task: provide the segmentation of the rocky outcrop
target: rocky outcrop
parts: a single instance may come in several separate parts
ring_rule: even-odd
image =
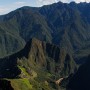
[[[67,53],[64,49],[61,49],[57,46],[49,43],[43,42],[34,38],[35,39],[31,39],[22,50],[17,53],[7,57],[0,60],[1,64],[0,62],[0,77],[9,77],[9,78],[11,77],[12,78],[17,76],[20,72],[20,69],[19,71],[17,66],[18,64],[18,60],[20,60],[21,58],[21,61],[27,62],[29,66],[31,65],[35,65],[35,67],[38,66],[41,68],[43,68],[49,72],[55,74],[61,75],[61,76],[65,75],[69,75],[70,73],[74,73],[76,69],[76,65],[71,55]],[[22,60],[23,57],[24,57],[28,60]]]

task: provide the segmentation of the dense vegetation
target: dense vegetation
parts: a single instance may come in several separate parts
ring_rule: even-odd
[[[70,4],[59,2],[54,4],[45,6],[39,8],[31,7],[23,7],[9,13],[5,15],[0,16],[0,39],[1,37],[0,44],[0,50],[3,52],[0,52],[0,57],[3,57],[7,55],[7,54],[11,54],[14,52],[16,52],[24,47],[26,42],[32,38],[34,37],[40,40],[44,41],[58,45],[62,48],[65,48],[68,52],[72,54],[77,63],[80,63],[84,61],[84,58],[82,61],[82,57],[87,57],[90,52],[90,13],[90,4],[88,3],[81,3],[77,4],[74,2],[68,3]]]
[[[8,78],[6,82],[4,83],[9,83],[15,90],[40,90],[40,88],[43,88],[45,90],[51,90],[52,87],[52,90],[57,88],[55,82],[57,80],[62,77],[64,77],[63,78],[68,76],[72,73],[76,73],[75,72],[77,69],[77,67],[73,59],[65,50],[61,50],[58,46],[52,45],[52,44],[40,41],[34,38],[35,39],[31,39],[22,50],[17,53],[14,54],[6,57],[0,60],[0,78]],[[6,85],[8,84],[4,84]],[[54,88],[53,86],[54,84]]]
[[[89,76],[90,72],[89,68],[90,60],[89,62],[90,57],[86,58],[90,53],[90,3],[80,3],[76,4],[75,2],[72,2],[68,4],[66,3],[59,2],[51,5],[47,5],[42,7],[35,8],[37,7],[29,7],[27,6],[20,8],[5,15],[0,16],[0,79],[0,89],[3,90],[56,90],[60,89],[63,90],[67,89],[72,90],[88,90],[89,86],[90,77]],[[78,67],[76,63],[80,64],[85,63],[78,68],[78,71],[77,68]],[[86,63],[84,62],[88,59]]]

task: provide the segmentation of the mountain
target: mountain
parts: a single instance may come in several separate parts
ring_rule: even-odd
[[[62,50],[57,46],[49,43],[43,42],[34,38],[32,39],[30,39],[22,50],[16,53],[6,57],[2,59],[0,59],[0,78],[3,78],[1,79],[0,79],[3,85],[0,87],[2,88],[6,86],[4,85],[8,85],[6,87],[12,88],[15,88],[9,90],[17,90],[19,87],[20,89],[18,90],[32,90],[30,88],[31,85],[34,90],[40,90],[41,87],[42,88],[44,88],[44,90],[52,90],[49,88],[53,88],[55,89],[55,87],[53,87],[52,82],[55,85],[55,80],[59,79],[61,77],[65,77],[72,73],[74,73],[77,69],[76,63],[74,61],[71,55],[69,54],[64,50]],[[25,87],[22,89],[21,88],[23,88],[19,86],[20,84],[21,82],[21,86]],[[27,84],[29,89],[25,89],[26,85],[27,86]],[[40,83],[40,87],[38,85],[38,83]],[[44,85],[45,83],[49,85]],[[7,83],[7,84],[4,84],[4,82]],[[17,85],[17,87],[14,86]],[[38,89],[36,88],[40,88],[39,89]],[[35,87],[36,85],[37,87]],[[24,83],[25,82],[27,83]],[[48,87],[45,87],[46,86]],[[47,88],[49,89],[46,89]]]
[[[41,7],[33,7],[25,6],[20,8],[5,15],[1,15],[0,18],[0,89],[5,90],[60,90],[58,89],[65,90],[89,90],[90,72],[89,68],[90,64],[90,60],[89,62],[90,56],[90,7],[90,3],[78,3],[72,2],[67,4],[67,3],[58,2],[50,5],[46,5]],[[77,62],[80,66],[78,70],[78,67]]]
[[[6,51],[7,51],[8,51],[7,48],[9,49],[9,50],[10,51],[5,53],[4,57],[6,54],[7,56],[7,54],[12,52],[9,48],[13,49],[14,48],[14,50],[13,52],[16,52],[18,49],[18,48],[21,49],[22,49],[23,45],[25,46],[25,42],[27,42],[30,38],[35,37],[42,40],[47,39],[47,41],[51,40],[51,37],[49,27],[47,25],[46,21],[44,19],[39,13],[35,12],[35,13],[30,10],[29,12],[27,7],[26,6],[24,10],[24,8],[19,9],[8,14],[4,16],[1,16],[1,18],[0,25],[1,29],[5,31],[5,33],[9,33],[6,35],[10,35],[10,36],[12,35],[11,39],[12,37],[12,39],[14,38],[18,41],[15,41],[20,43],[14,43],[13,45],[13,41],[10,41],[7,37],[7,40],[5,39],[3,37],[3,42],[6,42],[4,41],[6,40],[8,42],[10,42],[12,46],[9,47],[10,46],[5,46]],[[13,47],[19,47],[16,49]],[[3,45],[2,46],[5,44],[3,43]]]
[[[76,74],[71,78],[67,87],[68,89],[66,90],[89,90],[90,88],[90,83],[89,85],[90,79],[90,55],[89,55],[86,60],[87,60],[86,63],[80,66]]]
[[[90,8],[89,10],[89,8],[90,4],[86,3],[81,3],[77,4],[74,2],[72,2],[69,4],[64,3],[64,4],[61,2],[58,3],[54,4],[50,6],[46,6],[42,7],[41,12],[40,10],[41,14],[42,14],[46,16],[47,20],[53,31],[53,38],[54,36],[53,41],[54,43],[60,45],[60,47],[64,47],[65,48],[70,52],[74,54],[75,59],[78,59],[82,57],[83,56],[87,56],[90,52],[89,53],[90,49],[89,50],[90,42],[89,44],[90,36],[90,22],[88,21],[90,16],[86,16],[89,15]]]
[[[0,28],[0,57],[3,57],[18,51],[25,46],[25,42],[19,35],[18,36],[16,32],[16,35],[12,30],[11,28],[11,32],[7,31],[6,32],[7,28],[5,29],[3,28],[5,28],[3,23],[2,28]],[[10,27],[10,26],[9,25],[9,27]],[[13,32],[13,33],[12,34],[12,32]]]
[[[70,4],[59,2],[51,5],[47,5],[42,7],[35,8],[37,7],[29,7],[27,6],[20,8],[5,15],[0,16],[0,36],[1,38],[0,43],[1,45],[0,50],[3,52],[0,52],[0,57],[4,57],[11,54],[16,52],[22,49],[25,45],[25,43],[31,39],[29,38],[36,38],[42,41],[45,41],[54,44],[58,45],[61,49],[62,48],[66,49],[66,51],[72,54],[77,63],[81,63],[84,62],[84,59],[82,60],[83,57],[87,57],[89,55],[90,51],[90,11],[89,6],[90,8],[90,3],[80,3],[78,4],[74,2],[68,3]]]

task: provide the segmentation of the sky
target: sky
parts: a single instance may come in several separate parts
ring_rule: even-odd
[[[57,1],[61,1],[59,0],[0,0],[0,15],[6,14],[9,13],[9,12],[14,10],[23,6],[27,6],[38,7],[49,4],[59,2]],[[90,2],[90,0],[60,0],[65,3],[70,3],[68,2],[75,1],[77,3],[82,2],[86,2],[84,1],[89,2]]]

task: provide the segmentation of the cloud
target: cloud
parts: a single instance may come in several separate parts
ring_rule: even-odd
[[[25,2],[19,1],[14,3],[14,4],[19,5],[23,5],[27,3]]]
[[[60,1],[66,3],[64,2],[68,3],[72,1],[75,1],[76,3],[83,2],[90,2],[90,0],[37,0],[38,7],[39,6],[50,4],[57,2],[59,2]]]
[[[40,6],[49,4],[54,3],[59,1],[57,0],[37,0],[37,5]]]
[[[23,6],[27,5],[27,3],[25,2],[17,1],[19,2],[14,2],[9,5],[10,4],[0,6],[0,15],[9,13],[11,11]]]
[[[90,2],[90,0],[73,0],[78,3],[81,2]]]
[[[0,14],[4,13],[2,14],[4,14],[8,12],[9,12],[9,8],[1,7],[0,8]]]

